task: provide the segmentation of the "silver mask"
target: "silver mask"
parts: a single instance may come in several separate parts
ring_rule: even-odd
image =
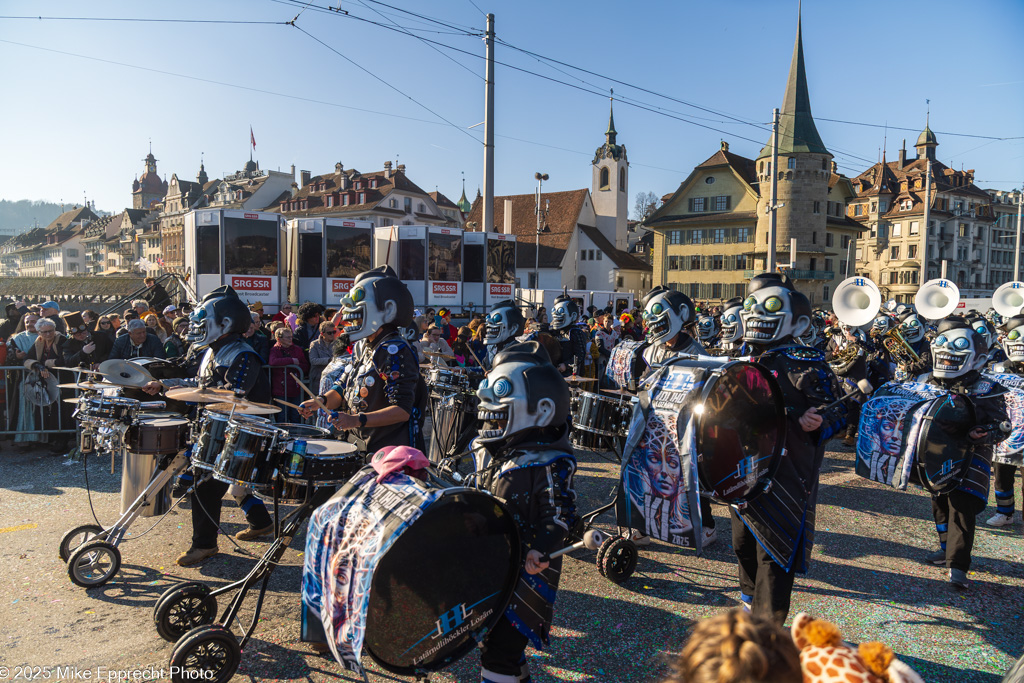
[[[778,341],[788,336],[798,337],[805,332],[810,323],[809,317],[804,316],[794,319],[789,297],[790,291],[784,287],[770,286],[759,289],[744,300],[742,313],[744,332],[743,340],[757,344],[766,345]]]
[[[973,370],[977,370],[984,366],[987,359],[987,353],[978,353],[974,343],[974,332],[970,329],[961,328],[948,330],[939,334],[931,343],[931,349],[933,364],[933,373],[935,377],[946,379],[959,377]]]
[[[490,443],[502,441],[522,431],[550,426],[556,414],[555,400],[545,397],[537,401],[535,412],[530,413],[528,399],[529,390],[524,373],[535,365],[523,362],[506,362],[492,368],[480,385],[476,393],[479,400],[478,415],[481,425],[477,441],[484,443]]]
[[[373,287],[373,283],[384,278],[380,276],[365,278],[352,287],[348,294],[341,301],[342,307],[344,330],[350,341],[354,342],[369,337],[383,326],[394,321],[397,317],[398,305],[395,301],[389,300],[385,302],[383,310],[377,307]]]
[[[1010,330],[1005,336],[1002,341],[1002,347],[1009,361],[1020,363],[1024,361],[1024,324]]]
[[[741,304],[729,308],[724,311],[721,318],[721,339],[722,343],[731,343],[740,341],[743,336],[743,327],[741,314],[742,308]]]
[[[713,339],[716,333],[716,323],[714,317],[702,315],[697,320],[696,327],[699,340],[704,341],[709,341]]]
[[[911,344],[915,344],[921,341],[925,335],[925,327],[923,323],[916,313],[910,315],[900,323],[900,332],[906,341]]]
[[[683,310],[677,310],[668,300],[665,294],[659,294],[647,302],[642,315],[648,327],[647,336],[650,343],[655,344],[668,343],[678,335],[683,329],[684,321],[690,319],[691,313],[685,305],[681,306]]]

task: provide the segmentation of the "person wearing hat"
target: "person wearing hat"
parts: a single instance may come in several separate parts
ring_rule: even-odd
[[[451,310],[447,308],[441,307],[437,312],[435,319],[435,323],[441,331],[442,338],[450,345],[454,344],[458,336],[458,328],[451,324]]]
[[[189,326],[189,319],[183,316],[180,316],[175,318],[171,324],[171,332],[164,343],[164,350],[166,358],[170,359],[184,357],[188,349],[188,345],[184,339]]]
[[[162,310],[162,315],[159,319],[159,324],[168,337],[174,333],[173,322],[180,314],[176,306],[170,304]]]
[[[64,347],[64,356],[67,367],[92,367],[108,359],[113,344],[107,336],[98,334],[94,336],[90,332],[82,314],[75,312],[70,312],[63,316],[69,332],[69,336]]]
[[[19,307],[17,303],[11,303],[6,305],[5,311],[6,319],[0,325],[0,340],[7,340],[15,334],[19,323],[23,315],[29,310],[23,306]]]
[[[127,322],[127,333],[118,337],[114,343],[109,358],[127,360],[136,358],[151,357],[164,359],[166,355],[162,344],[157,336],[148,332],[146,324],[137,318]]]
[[[58,333],[65,336],[67,329],[65,323],[60,317],[60,306],[54,301],[47,301],[40,306],[40,316],[53,322]]]

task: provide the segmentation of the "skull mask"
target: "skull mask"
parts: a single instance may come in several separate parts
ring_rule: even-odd
[[[342,319],[348,339],[353,342],[369,337],[382,328],[387,326],[396,327],[412,327],[413,301],[408,289],[389,266],[384,266],[362,273],[356,277],[348,294],[342,298]]]
[[[872,329],[877,334],[883,334],[889,331],[894,325],[893,317],[886,313],[880,313],[874,320],[872,324]]]
[[[984,340],[969,324],[963,317],[952,316],[939,323],[938,334],[931,344],[931,350],[933,362],[933,375],[938,378],[947,379],[959,377],[973,370],[978,370],[983,367],[988,358]]]
[[[916,312],[912,309],[907,309],[901,315],[900,332],[906,341],[911,344],[915,344],[921,341],[925,335],[925,325]]]
[[[579,320],[580,314],[578,306],[572,299],[565,295],[556,298],[552,307],[550,328],[553,330],[561,330],[569,327],[574,324]]]
[[[994,329],[986,319],[981,316],[976,314],[965,316],[971,327],[984,338],[986,351],[990,350],[996,342],[996,337]]]
[[[811,324],[811,312],[809,303],[805,296],[794,290],[790,281],[776,274],[764,273],[751,280],[749,293],[743,304],[743,313],[744,341],[760,345],[769,345],[780,341],[788,337],[800,337]]]
[[[564,427],[569,414],[570,398],[568,387],[550,361],[542,346],[535,341],[510,345],[496,355],[492,368],[480,385],[476,393],[479,400],[478,415],[481,425],[477,441],[483,444],[500,444],[503,448],[524,441],[533,431],[551,427]]]
[[[814,347],[819,343],[819,337],[817,327],[813,324],[809,325],[804,333],[797,338],[803,346]]]
[[[742,299],[736,298],[726,302],[721,318],[722,343],[731,343],[740,341],[743,336],[743,328],[741,315],[742,307]]]
[[[234,289],[228,286],[221,286],[210,292],[199,304],[190,316],[187,337],[188,342],[197,349],[203,349],[229,334],[243,334],[251,325],[251,315],[247,306],[239,299]]]
[[[644,299],[644,305],[643,318],[648,328],[648,339],[651,344],[669,344],[693,318],[693,303],[685,294],[659,286],[651,290]]]
[[[525,319],[517,306],[510,299],[496,304],[485,320],[485,333],[484,344],[490,346],[496,346],[500,347],[514,340],[516,336],[522,334],[525,328]]]
[[[1016,363],[1024,362],[1024,315],[1016,315],[1007,320],[1003,327],[1006,333],[1002,341],[1002,347],[1009,361]]]
[[[697,329],[697,335],[700,341],[704,342],[712,340],[716,333],[716,320],[711,316],[702,315],[698,317],[696,325]]]

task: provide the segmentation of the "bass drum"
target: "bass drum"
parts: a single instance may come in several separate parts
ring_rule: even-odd
[[[976,415],[973,403],[965,396],[952,393],[933,400],[926,412],[917,446],[916,468],[919,480],[928,491],[935,495],[948,493],[957,488],[966,476],[971,464],[973,452],[968,433],[975,425]]]
[[[709,364],[704,374],[699,401],[694,407],[698,475],[702,490],[721,502],[732,504],[750,500],[765,490],[777,469],[784,452],[787,427],[782,393],[773,375],[761,365],[743,361]],[[701,366],[698,361],[687,366]]]
[[[642,354],[649,344],[645,341],[620,341],[612,350],[606,366],[602,387],[625,390],[635,393],[638,391],[638,383],[644,372],[646,364]]]
[[[364,645],[371,657],[387,671],[404,675],[442,669],[469,653],[500,619],[514,592],[521,565],[521,545],[518,528],[505,504],[483,490],[448,487],[422,513],[416,521],[397,532],[399,536],[377,563],[370,586]]]

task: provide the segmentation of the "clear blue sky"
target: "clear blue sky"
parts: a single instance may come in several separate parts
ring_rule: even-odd
[[[291,26],[16,20],[0,18],[0,57],[5,105],[0,108],[0,198],[81,202],[84,193],[106,211],[130,205],[130,186],[151,139],[161,175],[194,179],[202,152],[211,178],[239,169],[248,158],[250,123],[257,141],[255,156],[263,168],[329,173],[339,160],[348,168],[379,170],[385,160],[399,158],[416,184],[458,199],[463,171],[470,200],[482,182],[482,127],[465,130],[483,119],[483,59],[435,48],[407,35],[315,8],[333,4],[367,20],[425,30],[418,35],[482,56],[483,41],[458,29],[483,30],[483,11],[495,12],[498,37],[507,43],[711,110],[701,110],[533,58],[499,43],[497,60],[586,88],[619,95],[726,132],[719,132],[616,102],[615,123],[632,165],[630,192],[668,193],[725,138],[735,153],[755,157],[765,140],[772,108],[780,105],[795,36],[796,1],[736,0],[621,3],[600,1],[387,0],[388,4],[444,21],[446,28],[366,0],[314,0],[296,24],[403,92],[394,91]],[[885,130],[823,121],[828,118],[914,129],[888,131],[888,158],[893,159],[904,136],[911,150],[931,99],[931,126],[939,135],[939,160],[976,170],[980,186],[1010,189],[1024,183],[1024,140],[999,141],[942,135],[946,132],[1006,137],[1024,137],[1024,4],[1018,0],[865,0],[854,6],[829,0],[804,0],[804,45],[812,104],[821,137],[848,176],[857,174],[878,158]],[[607,99],[498,65],[496,80],[496,194],[530,193],[535,170],[551,174],[545,190],[590,187],[590,161],[607,124]],[[275,21],[290,21],[302,7],[283,1],[261,0],[171,3],[3,2],[0,15]],[[411,96],[461,129],[446,124],[406,97]],[[722,113],[759,125],[745,125],[723,117]]]

